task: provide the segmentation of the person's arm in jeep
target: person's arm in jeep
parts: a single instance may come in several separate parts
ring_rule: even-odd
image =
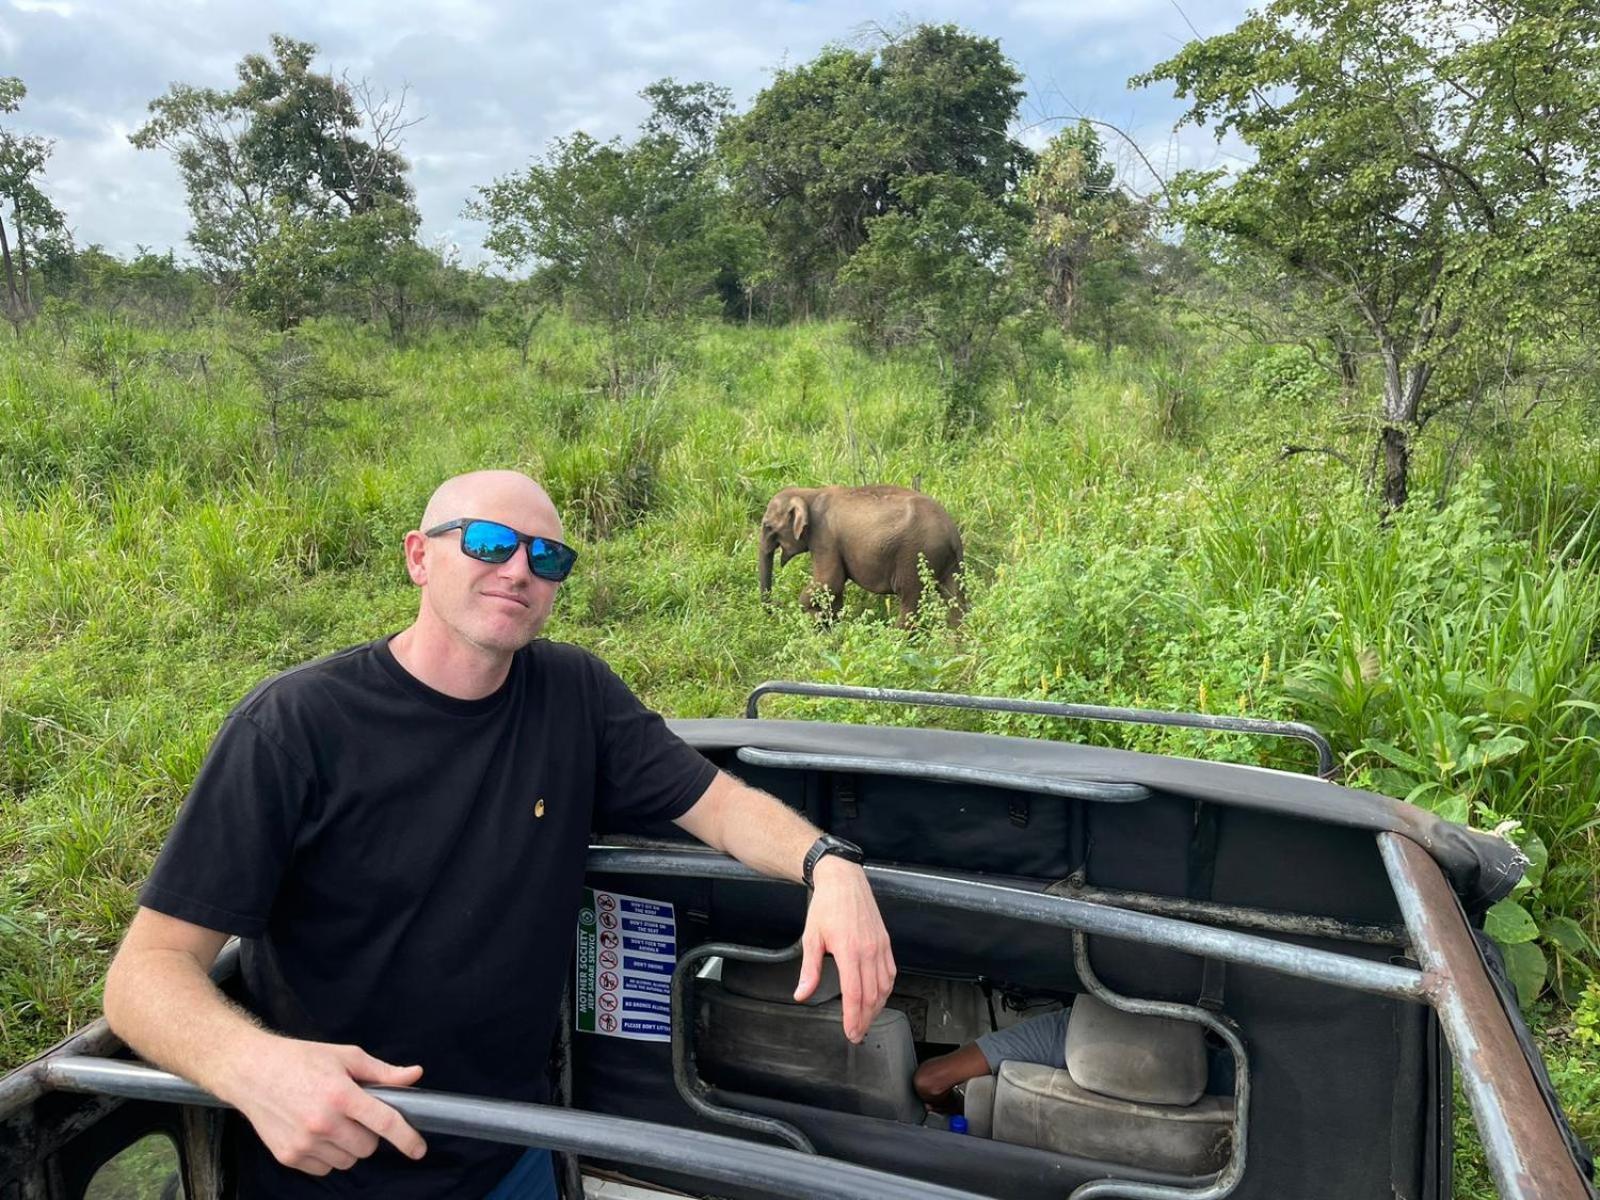
[[[348,1167],[375,1151],[380,1136],[414,1159],[426,1150],[422,1137],[394,1109],[360,1090],[361,1082],[405,1087],[418,1081],[422,1067],[389,1065],[354,1047],[289,1039],[268,1031],[221,993],[207,974],[228,935],[140,907],[107,974],[103,1006],[110,1028],[143,1058],[196,1084],[242,1112],[279,1162],[317,1176]]]

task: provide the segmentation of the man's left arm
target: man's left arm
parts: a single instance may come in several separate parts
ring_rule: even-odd
[[[802,940],[803,958],[795,1000],[808,998],[820,980],[824,953],[833,955],[839,971],[845,1035],[853,1042],[860,1043],[892,990],[896,971],[888,936],[862,867],[830,854],[814,865],[813,890]],[[720,771],[694,806],[676,819],[676,824],[698,839],[764,874],[801,882],[804,857],[820,834],[806,819],[776,799]]]

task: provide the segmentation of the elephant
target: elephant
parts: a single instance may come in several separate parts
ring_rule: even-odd
[[[780,567],[797,555],[811,552],[813,580],[802,595],[802,605],[817,616],[836,617],[842,609],[845,582],[850,579],[872,594],[893,594],[899,599],[899,624],[905,627],[920,603],[923,588],[918,559],[925,559],[942,596],[959,604],[958,572],[962,563],[962,542],[958,526],[939,502],[915,490],[886,485],[858,487],[784,488],[767,505],[760,527],[760,586],[763,602],[770,600],[774,554],[781,548]]]

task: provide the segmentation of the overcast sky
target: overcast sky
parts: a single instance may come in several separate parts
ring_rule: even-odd
[[[1172,128],[1181,109],[1167,85],[1131,92],[1126,79],[1168,57],[1193,35],[1230,30],[1246,12],[1244,0],[959,0],[915,5],[836,0],[600,0],[586,4],[471,0],[325,0],[274,4],[187,0],[0,0],[0,75],[20,75],[29,91],[14,127],[56,139],[46,185],[83,245],[95,242],[123,255],[140,245],[183,250],[188,221],[177,170],[163,151],[134,151],[126,136],[144,121],[148,102],[175,81],[227,89],[242,55],[265,51],[274,31],[318,44],[321,65],[395,91],[409,85],[408,112],[426,119],[405,134],[427,240],[455,243],[468,263],[482,260],[481,228],[460,213],[476,187],[523,166],[553,138],[581,128],[599,138],[631,135],[646,108],[636,93],[655,79],[708,80],[730,87],[741,111],[780,65],[804,63],[830,42],[860,43],[864,23],[951,22],[996,39],[1027,80],[1021,119],[1028,142],[1041,144],[1064,116],[1087,115],[1128,129],[1160,170],[1232,161],[1208,131]],[[1132,183],[1145,190],[1152,184],[1131,154],[1121,155]]]

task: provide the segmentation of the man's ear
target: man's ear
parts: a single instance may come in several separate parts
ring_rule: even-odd
[[[418,530],[412,530],[405,535],[404,550],[406,569],[413,583],[417,586],[424,586],[427,581],[427,572],[425,561],[426,537]]]

